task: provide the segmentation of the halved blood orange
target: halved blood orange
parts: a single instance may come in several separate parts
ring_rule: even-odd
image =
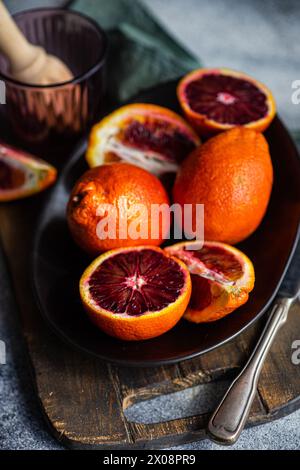
[[[207,69],[203,68],[194,71],[185,76],[178,85],[177,93],[179,101],[187,119],[200,135],[212,135],[236,126],[245,126],[261,132],[267,128],[274,117],[276,110],[275,100],[270,90],[263,84],[257,80],[243,73],[224,68]]]
[[[26,197],[39,192],[45,189],[53,183],[56,179],[57,172],[55,168],[44,161],[36,158],[29,154],[6,145],[0,142],[0,201],[10,201]]]
[[[185,264],[157,247],[142,246],[135,248],[125,248],[112,250],[98,257],[84,272],[80,281],[80,293],[83,305],[94,324],[108,334],[123,340],[143,340],[161,335],[173,327],[183,315],[189,301],[191,293],[191,281],[189,272]]]
[[[168,109],[153,104],[130,104],[122,107],[107,116],[93,127],[90,135],[86,158],[90,167],[122,160],[143,168],[158,176],[170,172],[176,172],[181,161],[196,147],[200,144],[199,138],[191,128],[180,116]]]
[[[247,302],[250,292],[254,286],[255,277],[253,265],[249,258],[246,255],[236,248],[223,243],[206,241],[202,248],[198,241],[192,241],[190,242],[182,242],[166,248],[165,251],[183,261],[187,266],[191,274],[192,284],[192,293],[189,305],[184,316],[187,320],[197,323],[214,321],[220,319]]]

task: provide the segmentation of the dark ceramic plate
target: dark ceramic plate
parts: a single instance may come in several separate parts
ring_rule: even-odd
[[[138,366],[150,366],[178,361],[195,357],[221,345],[240,333],[267,310],[278,290],[294,250],[298,235],[298,226],[300,218],[300,160],[296,149],[287,131],[280,120],[276,118],[266,134],[270,147],[275,173],[275,181],[271,201],[266,215],[259,229],[239,247],[253,260],[256,272],[256,284],[248,302],[229,316],[215,323],[198,325],[182,320],[172,330],[161,336],[151,340],[136,342],[123,342],[107,336],[90,323],[81,305],[78,290],[78,282],[81,274],[90,261],[74,244],[68,231],[65,218],[65,209],[70,190],[76,180],[87,167],[83,156],[86,144],[82,143],[71,157],[49,199],[40,220],[34,247],[33,276],[34,287],[42,314],[59,335],[74,346],[105,360],[122,364]],[[135,101],[155,103],[178,111],[175,89],[176,83],[172,82],[141,93]]]

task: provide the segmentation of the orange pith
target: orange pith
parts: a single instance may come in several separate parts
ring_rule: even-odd
[[[192,99],[187,96],[187,88],[191,83],[195,83],[199,81],[204,77],[214,76],[231,77],[249,84],[249,87],[255,87],[258,93],[265,97],[265,103],[266,111],[264,115],[257,117],[256,108],[253,106],[253,119],[243,125],[251,129],[262,132],[267,128],[274,118],[276,111],[276,106],[274,98],[270,90],[265,85],[253,78],[243,73],[226,68],[215,68],[211,69],[203,68],[191,72],[181,79],[177,89],[177,93],[180,104],[187,119],[200,135],[206,136],[213,135],[222,131],[230,129],[239,123],[233,123],[219,122],[213,115],[209,106],[205,106],[206,111],[198,112],[193,109],[190,100]],[[230,107],[236,106],[234,95],[229,95],[224,89],[224,93],[220,93],[223,97],[223,103],[230,113]],[[240,99],[243,100],[243,94],[247,94],[248,90],[246,88],[240,95]],[[241,102],[241,114],[243,111],[244,102]]]
[[[45,189],[55,182],[57,174],[56,170],[53,166],[42,160],[34,157],[22,151],[22,152],[9,146],[0,143],[0,201],[10,201],[30,196]]]
[[[249,258],[239,250],[227,244],[216,242],[205,242],[203,247],[199,249],[199,241],[193,241],[191,242],[182,242],[166,248],[167,252],[185,262],[189,269],[191,274],[192,284],[192,294],[191,299],[184,316],[187,320],[197,323],[215,321],[227,315],[248,301],[249,294],[254,286],[255,277],[253,265]]]
[[[193,130],[180,116],[168,109],[156,105],[139,103],[124,106],[110,114],[93,127],[90,135],[86,158],[90,168],[103,163],[110,163],[122,160],[141,167],[158,176],[166,172],[176,172],[181,161],[191,151],[200,144],[199,138]]]
[[[191,204],[193,215],[193,230],[195,230],[196,218],[195,219],[196,204],[204,204],[204,227],[205,239],[219,241],[234,244],[248,237],[259,225],[265,213],[270,198],[273,179],[273,170],[267,142],[263,135],[252,130],[242,127],[238,127],[224,132],[210,139],[192,153],[183,163],[178,173],[173,189],[174,202],[181,204],[184,213],[185,204]]]
[[[189,301],[191,293],[191,281],[189,271],[183,262],[169,255],[159,248],[148,246],[135,247],[137,248],[129,247],[110,251],[98,257],[86,270],[83,274],[80,281],[80,294],[83,305],[92,322],[107,334],[127,341],[142,340],[152,338],[161,335],[173,327],[183,315]],[[121,255],[130,255],[133,253],[139,253],[141,257],[146,253],[149,257],[149,252],[157,253],[162,256],[166,263],[170,263],[175,271],[178,269],[182,279],[182,286],[177,296],[168,305],[164,305],[162,309],[151,311],[146,311],[139,315],[131,315],[131,310],[135,306],[128,301],[126,305],[126,311],[117,313],[102,307],[102,304],[96,302],[92,292],[90,283],[93,273],[102,269],[103,263],[110,261],[114,264],[114,257]],[[105,298],[102,291],[101,301],[106,302]],[[155,279],[155,286],[159,279],[159,274]],[[173,280],[169,279],[171,289]],[[136,289],[143,289],[138,286]]]
[[[112,165],[106,164],[89,170],[76,182],[70,197],[67,210],[67,217],[70,230],[74,239],[79,246],[90,254],[98,254],[107,250],[122,247],[144,245],[159,245],[167,235],[169,228],[160,218],[157,230],[153,235],[151,212],[152,205],[169,205],[169,199],[165,190],[158,178],[141,168],[121,162]],[[116,211],[116,237],[101,238],[97,232],[98,225],[102,218],[97,211],[104,204],[110,204]],[[121,221],[128,228],[131,222],[139,220],[141,227],[147,227],[146,234],[138,238],[132,238],[128,229],[124,236],[120,232]],[[119,209],[123,204],[128,204],[128,213]],[[144,210],[140,212],[134,210],[135,205],[141,205]]]

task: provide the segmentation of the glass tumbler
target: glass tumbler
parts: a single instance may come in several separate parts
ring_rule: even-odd
[[[30,85],[18,81],[9,76],[9,65],[6,59],[0,55],[0,79],[5,82],[6,90],[6,100],[5,111],[9,117],[14,131],[22,139],[29,143],[41,143],[53,138],[73,138],[84,132],[99,116],[103,108],[105,89],[105,63],[107,48],[107,41],[105,33],[93,20],[79,13],[62,9],[42,8],[17,13],[14,18],[19,27],[31,43],[42,46],[47,52],[60,58],[72,71],[73,79],[68,81],[51,85]]]

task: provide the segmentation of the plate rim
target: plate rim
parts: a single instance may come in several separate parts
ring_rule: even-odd
[[[54,188],[61,184],[69,170],[85,151],[87,146],[88,139],[88,135],[84,135],[77,143],[74,147],[70,160],[61,168],[60,174],[55,186],[52,188],[51,193],[36,223],[37,230],[33,238],[32,245],[32,254],[30,266],[30,281],[33,295],[41,315],[45,322],[50,326],[52,331],[66,343],[74,348],[83,352],[83,353],[108,363],[129,367],[154,367],[174,364],[196,358],[223,346],[240,335],[264,315],[270,308],[278,292],[289,267],[296,250],[300,237],[300,218],[299,220],[292,247],[283,271],[279,280],[273,292],[268,301],[258,313],[239,330],[217,344],[200,351],[196,351],[189,354],[180,354],[175,357],[169,359],[155,360],[145,360],[139,361],[127,359],[113,359],[102,354],[97,353],[88,349],[74,341],[67,335],[63,333],[49,317],[44,310],[42,302],[37,287],[35,279],[35,270],[38,253],[36,248],[43,232],[42,229],[46,211],[45,210],[55,196]],[[179,80],[171,80],[161,83],[150,88],[142,90],[129,101],[120,105],[134,102],[138,96],[142,93],[154,91],[164,86],[177,83]],[[275,117],[280,123],[284,129],[292,147],[299,160],[300,166],[300,155],[293,138],[281,119],[278,114]],[[112,111],[109,108],[105,115]]]

